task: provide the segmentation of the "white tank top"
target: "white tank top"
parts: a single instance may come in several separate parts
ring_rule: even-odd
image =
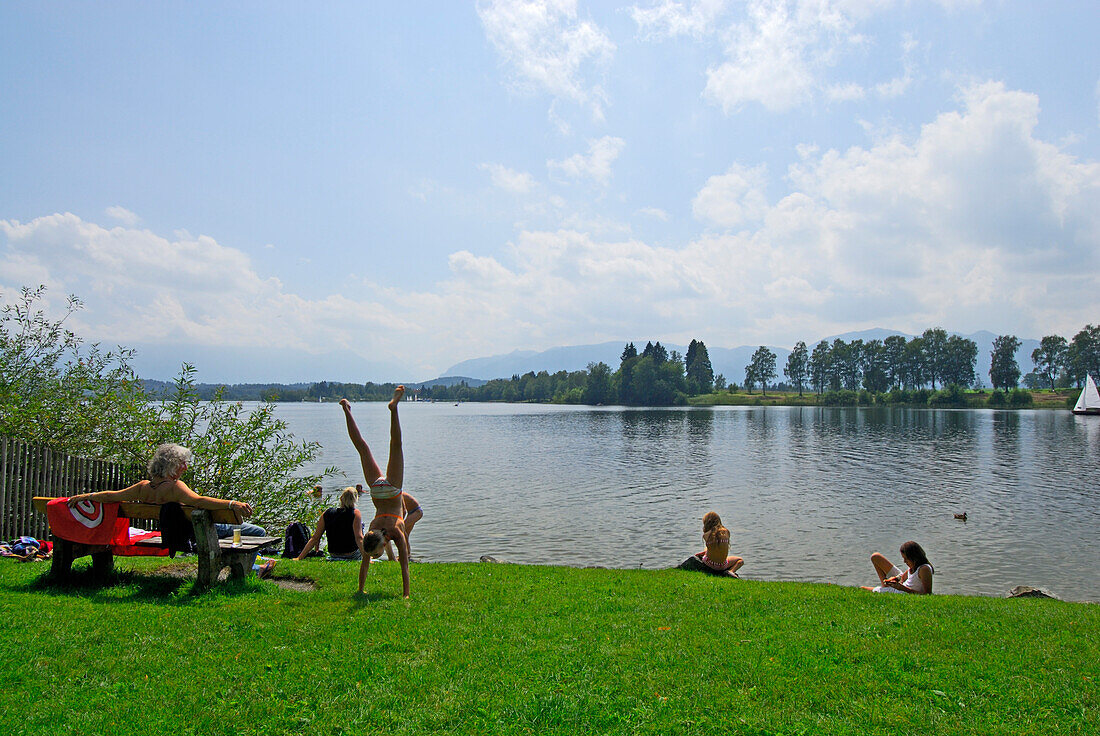
[[[930,565],[920,565],[917,569],[910,572],[905,582],[903,583],[904,587],[908,588],[922,594],[926,594],[928,592],[925,588],[923,582],[918,575],[919,570],[923,567],[929,567],[930,576],[933,572]]]

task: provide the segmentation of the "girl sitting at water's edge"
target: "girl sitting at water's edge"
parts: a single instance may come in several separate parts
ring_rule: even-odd
[[[743,566],[744,561],[741,557],[728,555],[730,534],[728,529],[724,527],[718,513],[711,511],[705,514],[703,518],[703,540],[706,545],[706,549],[695,556],[710,569],[720,572],[724,572],[736,577],[736,571]]]
[[[864,590],[876,592],[897,593],[932,594],[932,579],[934,571],[923,548],[916,541],[906,541],[899,549],[902,559],[908,569],[903,570],[890,562],[885,556],[877,552],[872,554],[871,560],[881,584],[877,587],[861,586]]]

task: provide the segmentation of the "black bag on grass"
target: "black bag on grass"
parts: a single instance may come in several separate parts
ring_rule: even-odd
[[[282,557],[287,558],[295,558],[300,554],[311,536],[307,527],[302,522],[296,522],[288,526],[285,533],[284,546]]]

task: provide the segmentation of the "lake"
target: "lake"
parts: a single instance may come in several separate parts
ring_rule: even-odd
[[[731,532],[731,553],[746,558],[741,577],[764,580],[794,580],[857,585],[877,582],[868,558],[876,549],[900,565],[899,545],[910,538],[922,544],[935,568],[935,592],[1002,596],[1016,584],[1047,588],[1068,599],[1100,601],[1100,512],[1096,503],[1100,477],[1100,417],[1076,417],[1067,411],[924,410],[891,408],[743,407],[644,409],[404,402],[400,408],[405,450],[405,489],[420,501],[426,514],[411,536],[414,561],[477,561],[483,554],[514,563],[665,569],[702,549],[701,518],[708,509],[717,511]],[[310,473],[335,464],[348,476],[325,480],[326,494],[334,500],[340,488],[363,480],[337,404],[279,404],[276,413],[297,437],[319,442],[325,450]],[[383,468],[388,452],[388,413],[383,403],[354,404],[356,421]],[[368,519],[373,513],[369,498],[360,503]],[[966,511],[966,523],[952,516]]]

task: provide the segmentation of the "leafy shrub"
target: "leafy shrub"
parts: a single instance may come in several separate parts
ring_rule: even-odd
[[[875,403],[875,396],[870,391],[863,389],[859,391],[857,400],[859,405],[864,406],[868,406]]]
[[[921,388],[911,393],[911,403],[915,405],[927,405],[930,401],[932,393],[929,389]]]
[[[330,467],[320,475],[296,476],[297,468],[314,461],[321,447],[316,443],[297,442],[274,413],[274,405],[268,402],[248,413],[239,402],[223,402],[220,393],[211,401],[201,401],[194,384],[195,369],[186,363],[165,401],[150,401],[129,363],[135,351],[102,352],[95,343],[86,349],[81,338],[63,327],[65,320],[83,306],[76,296],[68,296],[64,317],[51,321],[38,305],[45,300],[46,287],[22,288],[19,300],[0,309],[0,434],[47,445],[72,455],[144,467],[158,444],[171,441],[188,447],[196,454],[183,479],[200,494],[245,501],[253,506],[256,517],[264,523],[314,520],[321,505],[305,493],[323,477],[339,472]]]
[[[307,493],[325,477],[336,475],[340,471],[330,467],[319,475],[295,475],[298,468],[315,460],[322,447],[316,442],[298,442],[287,429],[286,423],[274,415],[274,403],[265,403],[249,412],[238,402],[223,401],[219,392],[212,401],[200,401],[194,386],[195,367],[184,363],[172,393],[160,408],[160,421],[151,447],[166,442],[175,442],[190,448],[196,457],[182,478],[199,494],[244,501],[253,506],[255,517],[264,523],[282,525],[295,521],[312,522],[325,505]]]
[[[884,402],[891,404],[906,404],[911,402],[911,396],[910,392],[896,387],[884,396]]]
[[[1004,407],[1006,404],[1006,400],[1005,393],[999,390],[994,390],[988,399],[987,406],[994,408]]]
[[[1013,408],[1022,408],[1032,406],[1033,402],[1033,398],[1031,392],[1026,390],[1017,388],[1008,393],[1008,405]]]
[[[858,402],[858,396],[855,391],[843,390],[831,391],[825,392],[821,397],[821,404],[828,406],[855,406]]]
[[[952,384],[948,386],[932,395],[928,402],[930,406],[939,407],[965,407],[967,403],[965,395],[961,387],[955,384]]]

